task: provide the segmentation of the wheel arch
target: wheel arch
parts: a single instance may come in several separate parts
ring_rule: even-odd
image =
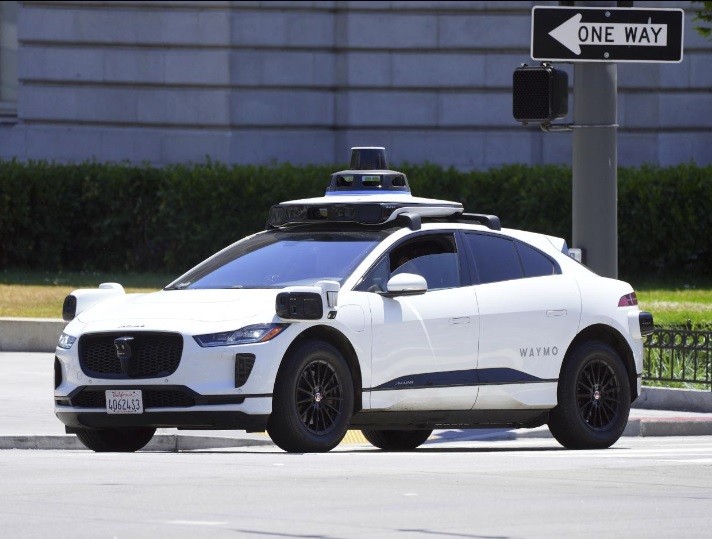
[[[330,344],[340,351],[347,363],[352,376],[352,380],[354,392],[354,414],[362,409],[362,374],[358,357],[351,343],[345,335],[336,329],[328,326],[318,325],[309,328],[298,335],[292,342],[285,352],[280,364],[277,375],[279,376],[283,366],[285,358],[298,346],[306,340],[319,340]]]
[[[620,332],[610,326],[603,324],[595,324],[585,328],[580,332],[576,336],[569,346],[565,355],[561,368],[576,348],[585,342],[592,341],[600,341],[614,348],[622,359],[628,375],[630,388],[631,402],[635,400],[638,396],[637,391],[637,375],[633,353],[626,340]]]

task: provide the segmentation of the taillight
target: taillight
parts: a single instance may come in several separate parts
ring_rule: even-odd
[[[638,302],[637,297],[635,292],[632,292],[621,297],[618,304],[618,307],[622,307],[637,306]]]

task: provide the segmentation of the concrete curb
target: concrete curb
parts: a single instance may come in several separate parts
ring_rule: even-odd
[[[67,323],[61,319],[27,318],[0,318],[0,351],[19,352],[54,352],[59,338]]]
[[[681,418],[631,418],[627,424],[622,436],[627,437],[662,437],[685,436],[707,436],[712,435],[712,418]],[[548,438],[553,437],[545,426],[529,431],[524,430],[511,432],[513,438]]]
[[[689,390],[655,387],[643,387],[640,397],[633,403],[632,407],[640,409],[670,410],[675,411],[707,413],[712,413],[712,391],[702,390]]]
[[[634,418],[629,421],[623,434],[624,437],[712,436],[712,418]],[[182,435],[156,435],[143,451],[177,452],[182,451],[227,448],[262,447],[276,447],[270,439],[258,440],[246,438]],[[43,435],[29,436],[0,436],[0,449],[73,450],[87,450],[74,435]],[[504,430],[500,433],[494,433],[478,438],[464,435],[462,441],[490,441],[532,438],[552,438],[548,428],[540,427],[536,429]],[[365,443],[358,439],[346,440],[341,443]],[[457,442],[458,438],[442,439],[438,442]]]
[[[259,440],[240,438],[176,435],[156,435],[143,450],[148,451],[175,452],[187,450],[214,449],[220,448],[274,446],[271,440]],[[25,435],[23,436],[0,436],[0,450],[5,449],[67,450],[87,450],[75,435]]]
[[[649,418],[650,419],[638,420],[640,432],[639,436],[651,437],[664,436],[707,436],[712,435],[712,420],[707,419],[687,418],[667,418],[663,419]]]

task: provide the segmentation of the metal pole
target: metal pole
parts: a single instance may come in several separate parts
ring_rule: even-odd
[[[582,127],[574,127],[572,151],[573,162],[572,171],[572,246],[583,249],[586,265],[600,275],[614,278],[618,276],[617,188],[617,96],[617,65],[613,63],[574,63],[574,125]],[[587,5],[592,6],[615,5],[615,2],[576,2],[576,5]]]

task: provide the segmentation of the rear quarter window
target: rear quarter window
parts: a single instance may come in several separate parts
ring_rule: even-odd
[[[509,238],[487,234],[480,234],[473,233],[464,235],[474,258],[480,284],[491,283],[524,278],[546,276],[560,273],[560,268],[552,259],[536,249],[520,241]]]
[[[516,242],[517,249],[523,266],[525,277],[534,277],[551,275],[559,273],[557,265],[552,260],[542,253],[531,247],[521,242]]]
[[[510,239],[484,234],[465,234],[467,242],[473,254],[479,277],[479,282],[483,284],[522,278],[524,274],[514,242]]]

